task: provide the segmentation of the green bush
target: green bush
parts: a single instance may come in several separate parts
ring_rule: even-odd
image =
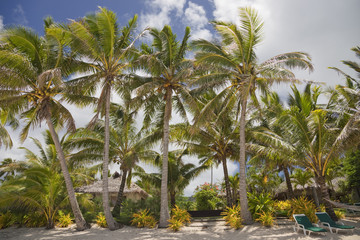
[[[226,224],[230,225],[232,228],[237,229],[241,228],[242,226],[242,219],[240,214],[241,210],[240,206],[238,204],[236,207],[236,205],[232,207],[227,207],[225,211],[220,214],[225,216],[222,218],[225,220]]]
[[[196,201],[196,206],[197,210],[213,210],[221,208],[223,206],[222,201],[223,200],[219,198],[219,189],[217,185],[213,185],[206,183],[196,188],[196,192],[194,196]]]
[[[255,218],[259,217],[263,212],[267,213],[269,212],[273,213],[274,211],[274,201],[273,201],[271,196],[270,193],[262,193],[258,195],[250,193],[248,193],[248,201],[249,209],[253,216]]]
[[[41,212],[37,212],[31,212],[25,215],[24,218],[24,223],[26,227],[41,227],[46,226],[47,223],[46,218]]]
[[[57,226],[63,228],[63,227],[67,227],[71,224],[72,224],[73,219],[72,218],[70,215],[70,213],[66,214],[64,214],[60,209],[58,212],[59,216],[58,217],[58,221]]]
[[[14,224],[15,223],[15,219],[13,215],[10,211],[5,212],[7,213],[2,213],[0,216],[0,229],[9,227],[10,226]]]

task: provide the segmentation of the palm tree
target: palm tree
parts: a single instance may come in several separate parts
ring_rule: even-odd
[[[2,32],[0,42],[2,43],[0,51],[0,108],[12,115],[16,115],[20,114],[20,119],[25,120],[25,125],[21,133],[21,140],[24,141],[31,126],[39,125],[42,121],[46,121],[48,127],[55,145],[65,182],[69,198],[74,215],[78,230],[83,230],[89,228],[81,213],[75,194],[63,151],[57,134],[55,128],[65,126],[70,131],[75,130],[75,124],[70,112],[60,103],[66,99],[68,91],[67,83],[62,78],[70,74],[76,66],[75,61],[71,64],[63,50],[63,38],[54,38],[49,35],[42,37],[37,36],[33,31],[22,27],[18,27],[8,29]]]
[[[235,203],[235,206],[238,198],[239,176],[239,173],[237,173],[233,176],[229,176],[229,183],[231,188],[232,194],[232,201],[234,205]]]
[[[31,138],[37,149],[38,154],[27,148],[21,147],[25,152],[26,161],[19,161],[12,164],[16,166],[17,175],[13,178],[4,182],[2,189],[5,193],[1,200],[0,205],[8,208],[12,210],[20,210],[24,215],[33,212],[38,213],[38,217],[46,219],[46,229],[54,228],[55,219],[59,210],[68,206],[68,198],[66,194],[66,190],[63,177],[61,175],[61,167],[59,163],[56,149],[49,131],[47,131],[43,134],[46,145],[45,148],[38,139]],[[67,139],[65,135],[61,140],[62,147]],[[78,172],[71,171],[72,178],[77,176]],[[69,155],[65,150],[67,161]]]
[[[5,111],[0,109],[1,122],[0,123],[0,147],[4,145],[7,148],[12,148],[13,144],[11,137],[7,130],[6,131],[5,125],[10,125],[12,128],[14,130],[18,128],[19,124],[18,120],[12,115]]]
[[[194,46],[198,49],[195,56],[197,63],[208,66],[208,72],[198,79],[197,84],[199,87],[198,92],[211,88],[215,88],[220,89],[218,96],[222,99],[225,95],[228,102],[224,111],[235,108],[240,111],[239,131],[240,133],[239,141],[240,153],[239,159],[240,165],[240,191],[241,216],[244,220],[244,223],[252,223],[252,218],[248,206],[246,190],[246,177],[245,170],[246,166],[245,137],[246,112],[249,96],[255,96],[256,88],[265,89],[273,83],[295,81],[295,75],[287,69],[297,67],[304,69],[312,69],[309,56],[301,52],[293,52],[278,55],[262,63],[258,63],[256,56],[255,49],[262,39],[263,23],[255,10],[248,8],[240,8],[240,28],[234,24],[216,21],[212,23],[222,39],[222,44],[213,43],[206,40],[198,40],[194,42]],[[212,107],[216,102],[218,98],[214,98],[202,111],[198,118],[203,119],[207,118],[207,109]]]
[[[137,20],[137,15],[130,19],[127,26],[120,28],[117,22],[117,18],[115,13],[104,8],[99,7],[99,11],[94,14],[87,15],[79,21],[72,21],[66,28],[53,28],[51,31],[62,33],[70,38],[69,42],[72,52],[80,59],[84,60],[82,69],[87,75],[70,81],[74,87],[73,91],[78,93],[78,97],[71,100],[77,103],[84,104],[93,103],[91,98],[98,85],[102,87],[100,96],[97,102],[97,112],[90,124],[94,124],[100,114],[105,115],[104,140],[103,171],[102,178],[103,176],[103,206],[107,223],[110,230],[116,230],[118,226],[110,212],[108,186],[108,172],[109,156],[110,134],[109,128],[110,104],[112,90],[115,89],[120,93],[124,87],[124,78],[126,69],[130,66],[129,58],[133,49],[134,42],[141,34],[135,38],[133,36]]]
[[[135,126],[135,119],[136,111],[131,111],[129,102],[125,100],[124,107],[118,106],[117,110],[112,112],[110,116],[111,121],[110,128],[110,141],[109,156],[110,162],[120,164],[120,169],[122,173],[121,177],[122,177],[117,199],[112,212],[115,217],[119,215],[123,199],[123,193],[126,181],[130,184],[133,168],[136,167],[139,161],[150,161],[158,154],[147,147],[149,143],[144,135],[142,130],[138,131]],[[104,126],[103,122],[98,122],[92,130],[88,129],[81,129],[71,136],[71,140],[68,143],[68,147],[72,149],[82,149],[71,156],[71,160],[82,162],[84,158],[89,162],[93,163],[102,160],[102,154],[104,146]]]
[[[189,27],[185,28],[185,33],[181,43],[176,40],[176,36],[172,31],[170,26],[166,26],[160,31],[156,29],[151,29],[150,33],[153,38],[152,47],[143,44],[141,54],[137,61],[137,67],[143,70],[151,76],[147,77],[135,76],[137,86],[136,91],[138,98],[143,100],[145,112],[145,127],[156,113],[158,113],[156,127],[162,130],[162,148],[163,155],[162,162],[161,202],[159,227],[167,227],[169,218],[168,195],[168,158],[169,136],[169,123],[171,118],[173,105],[176,107],[178,113],[186,119],[186,111],[183,103],[184,101],[191,106],[196,107],[195,102],[192,98],[187,87],[193,71],[193,62],[185,58],[190,31]]]
[[[176,197],[180,195],[183,191],[190,183],[190,181],[200,174],[203,171],[208,167],[204,165],[201,165],[197,167],[191,163],[184,163],[183,157],[187,155],[189,151],[185,150],[175,150],[169,152],[168,171],[168,190],[170,197],[170,202],[172,207],[175,207],[176,203]],[[133,174],[140,177],[142,181],[146,181],[150,182],[157,187],[161,187],[162,175],[158,173],[154,173],[148,174],[138,168],[139,171]],[[159,167],[161,170],[163,162],[160,157],[157,157],[154,162],[155,166]]]
[[[295,189],[299,184],[301,186],[304,191],[304,196],[306,192],[305,186],[313,183],[311,179],[313,178],[313,174],[311,172],[301,169],[296,169],[291,176],[292,180],[292,181],[295,185]]]
[[[292,106],[283,117],[279,120],[292,136],[289,139],[295,148],[295,157],[300,165],[312,170],[315,176],[315,180],[321,189],[321,194],[325,204],[326,210],[333,219],[337,218],[330,203],[325,200],[330,198],[326,183],[326,176],[328,168],[332,162],[338,160],[336,159],[347,150],[357,144],[357,140],[359,136],[360,123],[359,119],[348,117],[341,117],[339,121],[339,115],[334,113],[331,109],[317,108],[307,111],[303,111],[296,106]]]
[[[289,170],[295,163],[295,159],[292,158],[292,154],[293,148],[287,143],[287,135],[285,135],[285,131],[282,125],[278,124],[277,119],[281,117],[285,110],[284,105],[280,102],[280,98],[276,92],[267,92],[261,97],[261,101],[256,108],[249,121],[250,125],[248,132],[250,133],[250,140],[247,146],[250,152],[254,155],[253,159],[262,158],[266,160],[266,164],[271,168],[278,168],[279,172],[283,170],[287,187],[288,195],[292,199],[294,195],[290,177]]]
[[[228,169],[227,164],[228,159],[234,160],[238,159],[239,153],[237,145],[238,133],[238,129],[233,119],[234,115],[230,113],[221,115],[221,117],[215,117],[222,113],[225,104],[220,104],[212,108],[212,117],[206,123],[200,124],[195,123],[192,127],[185,124],[179,124],[176,128],[179,136],[178,143],[188,148],[189,152],[194,155],[198,155],[201,160],[200,163],[210,166],[214,163],[218,165],[222,164],[223,168],[227,205],[231,206],[234,204],[230,186]],[[199,110],[201,109],[216,96],[215,91],[209,91],[198,99]]]

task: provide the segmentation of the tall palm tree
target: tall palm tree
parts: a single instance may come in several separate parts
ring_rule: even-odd
[[[129,58],[133,49],[134,42],[141,34],[136,37],[133,36],[137,20],[137,15],[130,19],[127,26],[120,28],[117,22],[117,18],[115,13],[104,8],[99,7],[99,11],[94,14],[90,14],[78,21],[72,21],[66,28],[53,28],[52,31],[62,33],[70,38],[69,43],[72,53],[76,55],[78,59],[84,60],[82,70],[87,75],[70,81],[74,86],[73,91],[78,93],[79,97],[71,99],[77,103],[84,104],[93,103],[90,96],[94,94],[98,86],[101,86],[101,93],[97,103],[97,112],[90,125],[94,124],[100,114],[105,116],[104,139],[103,172],[103,192],[102,196],[105,215],[110,230],[116,230],[118,226],[110,212],[108,186],[108,172],[109,156],[110,134],[109,128],[110,106],[111,94],[113,89],[121,92],[124,87],[124,80],[125,72],[130,65]]]
[[[180,195],[183,191],[190,183],[190,181],[200,174],[203,171],[208,167],[204,165],[201,165],[197,167],[191,163],[185,163],[182,158],[188,154],[188,150],[184,150],[178,150],[170,151],[168,157],[169,157],[168,166],[168,190],[170,197],[170,202],[172,207],[175,207],[176,203],[176,197]],[[140,170],[136,172],[135,175],[140,177],[143,181],[147,181],[151,183],[157,187],[161,187],[162,174],[156,173],[152,173],[150,174],[146,173],[140,169],[137,170]],[[157,157],[153,163],[160,169],[162,168],[163,161],[161,161],[161,157]]]
[[[212,117],[204,124],[195,124],[191,126],[184,124],[179,124],[176,128],[179,132],[178,143],[188,148],[189,152],[194,155],[198,155],[201,160],[200,163],[210,166],[214,163],[218,165],[221,164],[223,168],[227,205],[232,206],[234,202],[232,197],[227,164],[227,160],[237,160],[239,155],[237,140],[238,138],[238,129],[233,119],[234,115],[230,113],[224,114],[221,113],[226,103],[217,105],[212,108]],[[198,99],[199,110],[201,109],[216,96],[215,91],[209,91]],[[220,113],[222,117],[217,117]]]
[[[266,160],[266,164],[271,168],[278,168],[279,172],[283,170],[287,187],[288,195],[290,198],[294,198],[294,194],[291,182],[289,170],[295,163],[295,159],[292,158],[292,154],[293,148],[290,147],[286,140],[288,136],[285,133],[283,126],[278,123],[277,119],[281,117],[285,110],[285,109],[277,93],[273,92],[266,92],[261,98],[259,105],[254,111],[249,121],[250,127],[248,131],[250,136],[250,140],[247,145],[250,152],[254,155],[254,159],[262,158]],[[288,146],[283,148],[282,145]]]
[[[295,76],[289,69],[296,67],[304,69],[312,69],[309,56],[301,52],[293,52],[278,55],[262,63],[257,62],[255,50],[258,44],[261,43],[262,37],[263,23],[255,10],[250,8],[240,8],[240,25],[238,28],[235,24],[216,21],[213,23],[222,40],[221,44],[210,42],[206,40],[198,40],[194,42],[194,46],[198,49],[195,56],[197,63],[208,66],[208,72],[199,78],[197,82],[199,86],[198,92],[211,88],[216,88],[220,90],[218,95],[221,99],[224,95],[229,100],[224,111],[234,108],[240,110],[240,116],[239,125],[240,135],[239,139],[240,155],[239,159],[240,165],[240,193],[241,215],[245,223],[252,223],[252,218],[248,206],[246,190],[246,176],[245,171],[246,165],[245,136],[246,112],[249,96],[255,96],[256,88],[265,89],[275,82],[284,82],[295,81]],[[203,120],[207,118],[207,109],[212,107],[216,103],[217,97],[203,109],[199,117]]]
[[[42,121],[46,121],[48,127],[55,145],[65,182],[69,198],[74,215],[78,230],[83,230],[89,228],[81,213],[75,194],[63,151],[55,128],[65,126],[70,131],[75,130],[75,123],[70,113],[61,103],[67,98],[68,92],[68,84],[62,78],[68,76],[76,66],[76,62],[71,62],[66,54],[63,50],[63,38],[57,38],[47,35],[44,37],[40,37],[30,30],[22,27],[17,27],[5,30],[1,33],[0,42],[2,43],[0,51],[0,109],[4,110],[12,115],[16,115],[20,114],[20,119],[25,120],[25,125],[21,133],[21,140],[24,141],[28,134],[30,127],[39,125]]]
[[[170,26],[166,26],[160,31],[156,29],[151,29],[150,33],[153,38],[153,42],[151,47],[143,44],[141,54],[137,60],[138,68],[143,69],[150,77],[135,77],[137,86],[136,91],[138,98],[144,100],[145,118],[145,123],[149,121],[158,112],[156,128],[162,130],[162,148],[163,155],[162,162],[161,202],[159,227],[167,227],[169,217],[168,194],[168,158],[169,136],[169,123],[171,118],[173,105],[176,107],[178,113],[186,119],[186,112],[183,102],[187,102],[190,106],[196,107],[195,102],[192,98],[187,87],[193,71],[193,62],[185,58],[188,47],[188,40],[190,36],[190,28],[186,27],[184,36],[181,42],[177,41],[176,36],[172,31]]]
[[[325,204],[326,210],[333,219],[337,218],[330,203],[325,200],[330,198],[326,182],[326,177],[327,171],[332,162],[338,160],[336,159],[347,150],[357,144],[357,140],[360,133],[360,123],[359,119],[350,117],[343,117],[339,121],[339,115],[334,113],[331,109],[320,108],[310,109],[310,111],[303,111],[296,106],[292,106],[283,117],[279,120],[292,136],[289,139],[295,148],[295,156],[300,165],[312,170],[315,176],[315,180],[321,189],[321,194]]]
[[[125,107],[118,106],[117,110],[112,112],[110,117],[111,121],[110,128],[110,141],[109,156],[110,162],[120,165],[121,177],[121,183],[119,187],[118,196],[112,212],[115,217],[119,215],[123,199],[123,192],[127,181],[130,185],[133,168],[141,161],[150,161],[154,159],[157,153],[149,149],[148,146],[149,142],[144,135],[142,130],[137,131],[135,124],[135,117],[136,111],[130,111],[128,102],[124,102]],[[93,129],[81,129],[71,136],[71,140],[66,144],[72,149],[82,149],[71,156],[71,161],[83,161],[84,158],[89,162],[95,163],[102,160],[102,155],[104,147],[104,123],[99,121]]]

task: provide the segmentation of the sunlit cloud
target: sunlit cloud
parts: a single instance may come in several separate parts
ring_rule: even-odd
[[[20,4],[18,4],[14,10],[13,8],[13,17],[16,24],[23,25],[27,25],[28,23],[28,21],[26,17],[25,12],[23,9],[22,5]]]

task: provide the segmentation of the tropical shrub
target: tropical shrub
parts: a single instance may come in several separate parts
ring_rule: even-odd
[[[297,199],[295,198],[290,200],[291,207],[291,211],[289,211],[289,215],[290,219],[293,219],[293,214],[305,214],[313,224],[317,222],[317,218],[315,214],[315,213],[317,210],[316,206],[312,200],[309,200],[307,199],[303,196],[301,196],[301,197]]]
[[[96,220],[96,224],[101,227],[104,228],[108,227],[107,226],[106,218],[105,217],[103,213],[101,212],[97,215]]]
[[[23,221],[26,227],[42,227],[47,225],[47,220],[43,213],[42,213],[38,211],[33,211],[35,212],[30,212],[25,215],[24,217],[24,221]]]
[[[62,213],[64,212],[60,210],[58,212],[59,216],[58,217],[58,221],[57,226],[63,228],[63,227],[67,227],[71,224],[72,224],[73,219],[72,218],[70,215],[70,213],[66,214]]]
[[[272,212],[264,212],[264,211],[257,215],[260,216],[255,220],[259,222],[264,226],[270,227],[274,225],[275,220],[273,215]]]
[[[231,226],[232,228],[237,229],[241,228],[242,226],[242,219],[240,215],[240,213],[241,209],[239,205],[235,205],[231,207],[227,207],[225,211],[220,214],[225,216],[222,218],[225,220],[226,224]]]
[[[291,209],[291,204],[290,200],[286,200],[284,201],[275,201],[274,204],[274,211],[275,211],[277,215],[284,216],[289,216]]]
[[[344,219],[345,217],[345,213],[342,211],[338,209],[335,209],[334,211],[338,219]]]
[[[264,193],[264,192],[260,194],[259,195],[251,193],[248,193],[248,203],[250,212],[252,213],[254,218],[256,218],[263,212],[267,213],[269,212],[273,213],[274,211],[274,202],[271,197],[271,194],[269,193]]]
[[[13,215],[10,211],[5,212],[7,213],[2,213],[0,216],[0,229],[9,227],[10,226],[14,224],[15,223],[15,219]]]
[[[168,220],[169,223],[168,228],[176,232],[177,231],[179,231],[182,226],[183,226],[185,222],[186,224],[191,222],[191,217],[189,213],[186,210],[182,209],[175,205],[171,212],[171,219]]]
[[[179,231],[181,227],[182,227],[184,223],[180,220],[175,218],[171,218],[167,221],[169,222],[168,228],[174,231],[175,232]]]
[[[184,223],[190,223],[191,221],[191,217],[189,213],[185,210],[180,208],[177,206],[176,206],[172,209],[171,214],[172,212],[172,218],[173,218],[180,221]]]
[[[135,226],[139,228],[146,227],[150,228],[154,228],[156,226],[157,222],[153,216],[150,214],[148,209],[145,209],[138,212],[133,214],[133,218],[131,221],[131,225]]]
[[[223,207],[222,201],[223,200],[219,198],[219,189],[217,185],[212,185],[208,183],[199,186],[195,189],[195,193],[194,195],[196,203],[196,206],[197,210],[212,210]]]

